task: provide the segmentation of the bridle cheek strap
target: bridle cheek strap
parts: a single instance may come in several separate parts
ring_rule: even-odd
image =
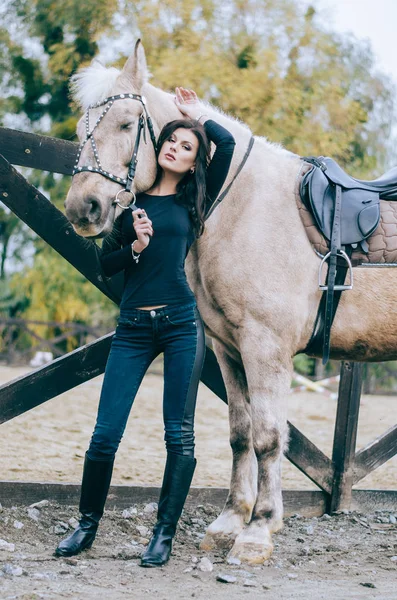
[[[137,163],[138,161],[137,156],[142,133],[142,131],[145,132],[145,119],[142,113],[139,118],[138,125],[137,133],[134,146],[132,157],[129,166],[125,188],[125,192],[131,192],[131,190],[136,171]],[[146,144],[145,134],[144,140]]]
[[[131,193],[135,199],[135,196],[132,191],[132,187],[136,172],[138,152],[142,134],[143,133],[145,143],[147,143],[146,136],[146,126],[147,126],[154,150],[156,153],[157,144],[152,121],[146,107],[146,100],[144,96],[133,94],[120,94],[106,98],[104,101],[89,106],[87,110],[85,118],[86,132],[86,137],[81,144],[78,151],[74,168],[72,172],[72,176],[82,172],[96,173],[121,185],[125,188],[119,191],[116,197],[116,203],[123,208],[128,208],[120,205],[117,198],[120,192],[126,192]],[[103,169],[100,159],[93,133],[112,106],[114,102],[121,99],[131,99],[141,102],[143,107],[143,111],[139,117],[137,133],[135,140],[134,147],[126,178],[121,177]],[[96,166],[93,167],[88,165],[78,166],[81,154],[84,146],[90,139]],[[106,105],[104,110],[98,118],[92,130],[89,129],[89,111],[102,105]]]

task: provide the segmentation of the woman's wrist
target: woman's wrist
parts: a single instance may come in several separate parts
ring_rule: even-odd
[[[202,113],[196,117],[196,121],[202,124],[204,124],[210,117],[206,114]]]
[[[131,247],[132,251],[136,254],[140,254],[144,249],[144,247],[139,240],[134,240],[134,241],[131,245]]]
[[[181,112],[182,112],[188,117],[193,120],[197,120],[203,121],[203,119],[208,118],[205,114],[205,108],[201,106],[194,106],[184,105],[180,108],[182,108]]]

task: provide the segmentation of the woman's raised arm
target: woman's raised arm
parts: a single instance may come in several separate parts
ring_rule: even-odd
[[[210,204],[216,199],[225,181],[228,174],[232,158],[234,152],[235,142],[233,135],[225,128],[205,114],[205,108],[199,101],[195,92],[178,86],[176,90],[175,102],[182,114],[198,121],[203,124],[208,138],[217,147],[207,170],[206,189]]]

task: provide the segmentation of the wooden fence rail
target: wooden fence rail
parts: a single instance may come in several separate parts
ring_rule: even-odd
[[[91,327],[82,323],[72,322],[63,322],[31,320],[16,318],[4,318],[0,317],[0,359],[5,361],[10,364],[16,361],[20,362],[22,359],[26,364],[28,358],[34,353],[38,351],[50,351],[54,357],[59,357],[65,354],[65,348],[70,340],[73,340],[75,346],[77,339],[80,347],[87,341],[87,337],[94,338],[98,338],[103,332],[97,327]],[[59,333],[50,337],[46,334],[50,329]],[[26,347],[26,337],[32,340],[30,344]],[[21,346],[21,337],[25,338]],[[38,331],[44,331],[43,334],[38,333]]]
[[[43,136],[6,128],[0,128],[0,152],[10,164],[27,167],[71,176],[77,153],[78,147],[77,143],[67,141],[47,136]]]
[[[109,279],[103,275],[99,260],[100,250],[95,243],[78,237],[64,215],[57,209],[13,167],[11,163],[70,175],[77,149],[77,144],[46,137],[0,128],[0,147],[4,156],[0,156],[0,199],[18,216],[92,283],[116,303],[120,301],[122,285],[122,274]],[[337,510],[350,507],[355,498],[362,497],[357,491],[352,491],[352,486],[363,477],[392,457],[397,451],[397,425],[356,454],[355,450],[361,388],[361,365],[350,362],[342,362],[332,460],[323,453],[295,427],[289,423],[290,441],[286,457],[320,488],[316,510]],[[109,334],[57,359],[45,366],[0,387],[0,424],[5,422],[98,375],[103,373],[113,334]],[[208,347],[201,379],[222,401],[227,402],[226,392],[219,366],[212,350]],[[397,505],[397,490],[383,494],[373,492],[372,505]],[[0,492],[10,490],[10,482],[0,482]]]

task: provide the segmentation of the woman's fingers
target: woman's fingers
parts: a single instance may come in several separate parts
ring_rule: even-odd
[[[142,217],[135,220],[135,223],[139,224],[142,223],[144,224],[149,223],[151,225],[152,225],[152,221],[146,216]]]
[[[182,103],[183,103],[184,100],[183,95],[181,89],[181,88],[178,87],[175,89],[176,93],[176,98],[177,102]]]
[[[153,227],[149,224],[140,224],[134,227],[136,233],[146,230],[144,231],[149,230],[152,232],[153,232]]]
[[[144,209],[138,208],[133,211],[132,210],[132,214],[134,222],[135,222],[139,219],[139,215],[141,215],[144,217],[146,217],[146,213]]]
[[[198,98],[197,99],[197,95],[193,90],[189,90],[185,88],[181,87],[177,87],[175,88],[177,100],[180,103],[192,103],[197,102]]]
[[[138,223],[136,227],[135,226],[136,231],[137,229],[140,230],[146,228],[148,228],[153,229],[152,224],[148,222],[146,223]]]
[[[188,103],[194,101],[194,98],[190,92],[190,91],[184,88],[183,89],[183,95],[184,101]]]
[[[145,224],[150,223],[148,224],[152,225],[152,221],[147,217],[146,212],[142,209],[138,209],[134,211],[133,212],[133,216],[134,226],[137,224]]]
[[[133,225],[137,236],[144,235],[148,235],[153,236],[153,232],[152,221],[147,217],[146,212],[142,209],[136,209],[133,213],[133,221],[134,219]]]
[[[152,236],[153,232],[153,228],[149,225],[142,225],[144,226],[136,227],[135,229],[136,233],[150,233]]]

